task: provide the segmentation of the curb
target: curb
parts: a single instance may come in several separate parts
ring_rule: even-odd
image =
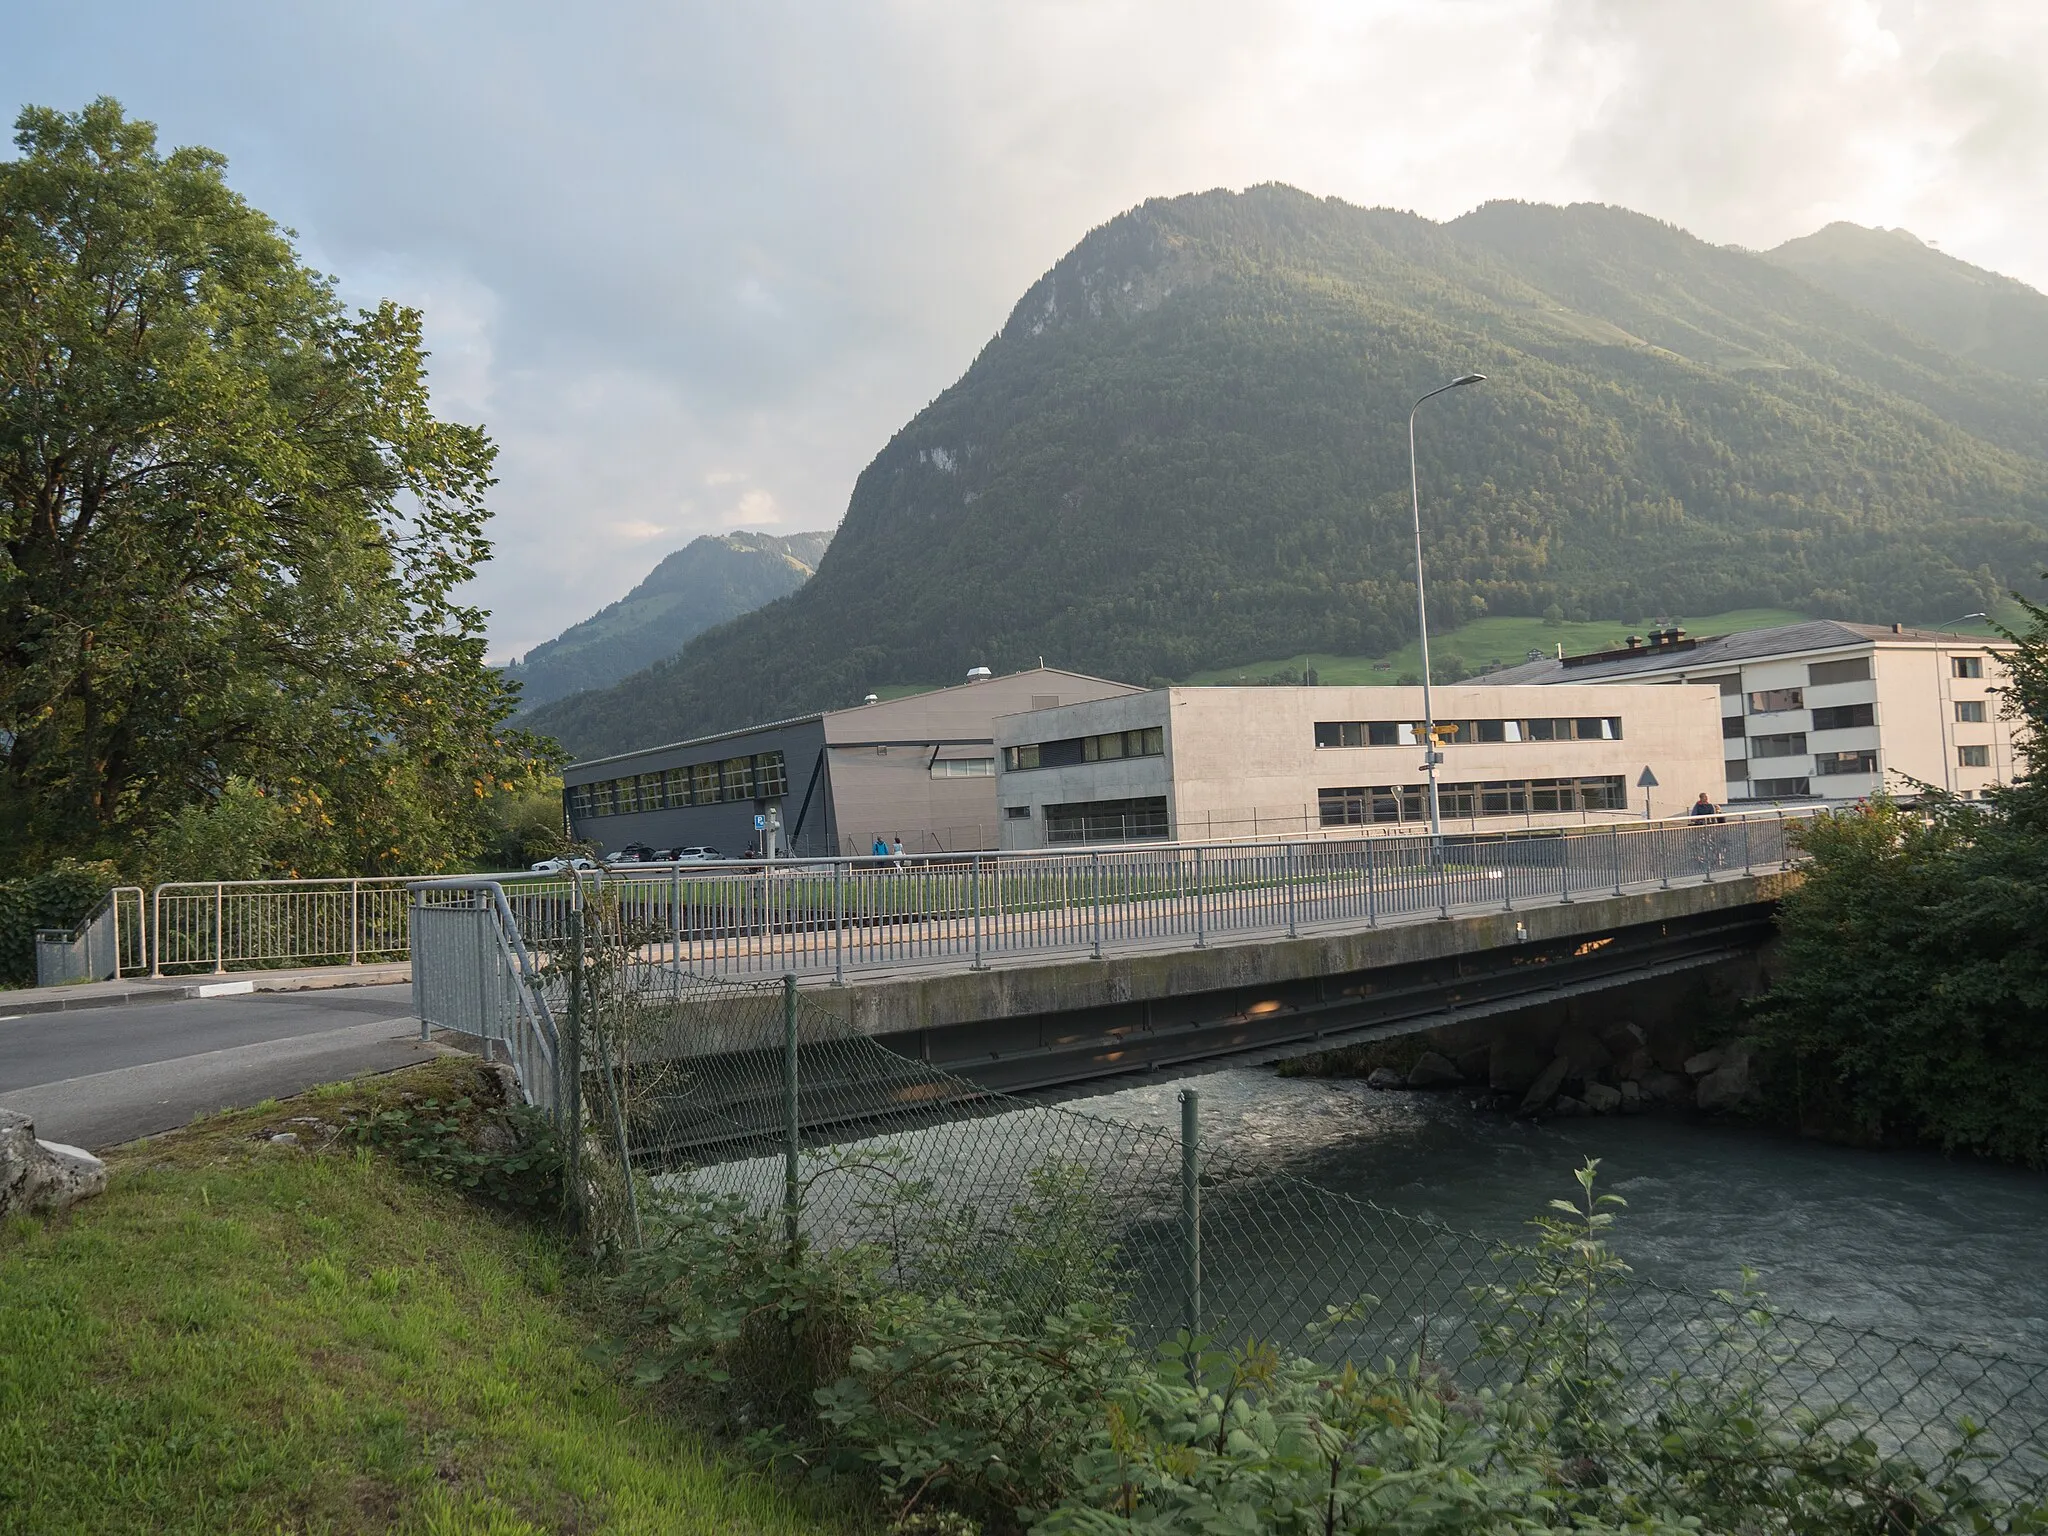
[[[4,991],[0,991],[0,1021],[36,1015],[155,1002],[183,1001],[266,992],[291,992],[404,983],[410,975],[393,975],[387,970],[374,970],[358,976],[312,977],[280,977],[278,985],[262,986],[260,976],[141,984],[122,990],[75,996],[42,997],[11,1002]]]

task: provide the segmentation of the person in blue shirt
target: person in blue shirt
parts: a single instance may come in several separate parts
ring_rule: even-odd
[[[890,848],[886,840],[881,836],[877,834],[872,847],[872,855],[878,858],[887,858],[890,854]]]

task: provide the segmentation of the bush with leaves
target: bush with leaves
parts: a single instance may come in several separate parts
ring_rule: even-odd
[[[353,1118],[344,1133],[358,1144],[384,1149],[421,1175],[506,1207],[536,1211],[558,1208],[563,1198],[563,1157],[552,1123],[544,1113],[522,1104],[486,1106],[465,1095],[447,1102],[429,1098]]]

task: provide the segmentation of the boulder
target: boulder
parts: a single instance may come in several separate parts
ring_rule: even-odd
[[[1640,1083],[1633,1079],[1622,1082],[1619,1088],[1621,1099],[1621,1109],[1623,1113],[1632,1113],[1640,1111],[1646,1104]]]
[[[1406,1076],[1397,1069],[1390,1067],[1381,1067],[1375,1069],[1367,1078],[1367,1086],[1376,1089],[1397,1089],[1406,1086]]]
[[[1573,1075],[1590,1079],[1613,1062],[1613,1054],[1591,1031],[1582,1027],[1575,1027],[1566,1030],[1560,1037],[1558,1044],[1558,1054],[1569,1057],[1575,1070]]]
[[[1599,1035],[1600,1041],[1617,1061],[1646,1044],[1646,1035],[1640,1026],[1631,1022],[1624,1022],[1601,1031]]]
[[[1647,1046],[1639,1044],[1624,1052],[1618,1053],[1609,1073],[1617,1082],[1640,1081],[1657,1069],[1654,1057]]]
[[[81,1148],[35,1139],[32,1119],[15,1111],[0,1110],[0,1217],[18,1214],[54,1212],[104,1191],[108,1179],[104,1162]]]
[[[1619,1089],[1595,1082],[1588,1085],[1584,1094],[1584,1102],[1588,1110],[1597,1114],[1609,1113],[1621,1108],[1623,1096]]]
[[[1660,1070],[1651,1074],[1643,1080],[1640,1086],[1645,1097],[1654,1102],[1664,1102],[1681,1098],[1690,1092],[1690,1084],[1681,1074]]]
[[[1557,1094],[1571,1066],[1568,1056],[1559,1055],[1537,1077],[1521,1101],[1519,1112],[1526,1114],[1538,1111]]]
[[[1740,1103],[1750,1095],[1752,1085],[1748,1060],[1746,1054],[1709,1072],[1698,1081],[1695,1103],[1701,1110],[1717,1110],[1730,1108]]]
[[[1439,1053],[1427,1050],[1413,1065],[1406,1076],[1406,1086],[1413,1088],[1425,1088],[1451,1085],[1460,1082],[1463,1076],[1456,1065]]]
[[[1503,1038],[1494,1040],[1489,1051],[1488,1078],[1490,1087],[1499,1092],[1520,1094],[1528,1091],[1545,1071],[1550,1062],[1550,1054],[1523,1038]]]
[[[1461,1052],[1456,1056],[1455,1061],[1461,1080],[1474,1081],[1485,1079],[1489,1076],[1493,1049],[1488,1045],[1481,1045]]]
[[[1722,1066],[1727,1054],[1725,1047],[1716,1047],[1685,1058],[1683,1069],[1687,1075],[1696,1079],[1701,1078],[1717,1070]]]
[[[1587,1103],[1568,1095],[1559,1095],[1552,1104],[1552,1113],[1561,1118],[1581,1117],[1589,1113]]]

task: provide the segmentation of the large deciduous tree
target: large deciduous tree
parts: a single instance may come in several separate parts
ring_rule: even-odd
[[[228,787],[275,803],[263,861],[311,874],[447,867],[479,849],[490,833],[487,799],[536,767],[539,744],[504,728],[514,697],[482,660],[482,616],[458,591],[490,550],[483,533],[495,448],[481,429],[437,420],[429,401],[419,313],[391,303],[351,314],[273,222],[228,188],[221,155],[194,147],[159,153],[153,128],[104,98],[74,116],[32,107],[17,119],[18,158],[0,164],[0,751],[0,847],[16,861],[104,853],[135,867],[143,839],[176,822],[187,839]]]

